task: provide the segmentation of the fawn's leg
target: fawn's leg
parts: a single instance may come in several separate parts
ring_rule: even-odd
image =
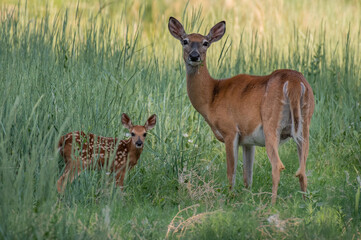
[[[64,191],[70,174],[70,183],[72,183],[75,178],[79,175],[82,169],[82,168],[80,165],[80,163],[75,163],[71,161],[70,161],[66,163],[66,166],[63,175],[61,176],[57,182],[57,189],[59,193],[65,192]]]
[[[73,182],[75,178],[79,176],[82,170],[86,168],[86,165],[81,163],[81,160],[79,160],[75,163],[74,163],[70,171],[70,183],[72,183]]]
[[[64,172],[57,182],[57,189],[59,193],[63,193],[65,189],[67,182],[70,176],[70,183],[72,183],[75,178],[79,175],[82,169],[77,163],[75,164],[70,161],[71,162],[67,162],[66,165]]]
[[[68,177],[70,172],[71,166],[71,164],[70,163],[66,163],[66,165],[63,173],[60,177],[57,182],[57,189],[58,193],[63,193],[66,186]]]
[[[126,166],[124,166],[117,172],[116,177],[116,184],[122,191],[124,184],[124,180],[126,173]]]

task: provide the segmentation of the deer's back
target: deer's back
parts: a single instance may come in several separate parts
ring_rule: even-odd
[[[283,99],[283,86],[286,81],[288,81],[292,84],[303,83],[312,96],[312,90],[308,83],[301,73],[287,69],[275,70],[271,75],[259,76],[243,74],[237,75],[231,78],[222,80],[216,80],[209,109],[210,111],[207,115],[208,123],[215,129],[222,132],[221,126],[231,127],[233,129],[237,128],[244,135],[249,135],[262,123],[261,110],[262,107],[272,108],[272,103],[264,102],[265,96],[270,92],[276,92],[277,98],[271,100],[280,101]],[[229,116],[226,118],[223,116]]]
[[[76,132],[71,132],[61,137],[58,145],[60,154],[64,157],[65,161],[68,162],[75,159],[80,159],[84,164],[88,166],[96,160],[97,162],[95,165],[99,167],[103,166],[110,159],[114,160],[112,163],[112,167],[125,164],[126,162],[128,152],[127,147],[129,140],[119,140],[116,138],[97,136],[91,133],[87,134],[81,131],[74,131]]]

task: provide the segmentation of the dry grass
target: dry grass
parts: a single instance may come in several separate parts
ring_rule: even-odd
[[[184,236],[184,233],[189,230],[197,224],[201,224],[206,218],[216,213],[222,212],[222,210],[218,210],[211,212],[209,212],[197,213],[197,208],[201,206],[197,204],[181,209],[179,211],[174,217],[168,226],[168,229],[165,238],[168,239],[169,237],[173,237],[177,236],[178,239]]]
[[[215,182],[213,178],[208,181],[205,180],[205,176],[201,176],[193,169],[187,170],[185,167],[179,175],[178,181],[181,187],[181,189],[186,191],[188,196],[190,200],[195,201],[203,201],[206,205],[206,209],[213,209],[218,202],[217,201],[221,199],[221,188]]]

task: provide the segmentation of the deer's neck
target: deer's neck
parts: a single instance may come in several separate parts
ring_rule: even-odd
[[[202,65],[196,66],[191,66],[186,63],[187,73],[187,92],[191,102],[195,109],[204,116],[208,114],[207,113],[209,106],[212,101],[213,92],[215,84],[215,80],[210,75],[207,68],[206,61],[204,61]]]
[[[136,148],[134,144],[133,145],[131,141],[130,140],[128,144],[129,154],[129,160],[132,162],[136,162],[139,158],[142,152],[143,148]]]

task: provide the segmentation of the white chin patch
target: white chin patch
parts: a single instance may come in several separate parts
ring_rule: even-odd
[[[201,61],[193,62],[195,61],[188,61],[188,64],[192,66],[197,66],[201,64]]]

